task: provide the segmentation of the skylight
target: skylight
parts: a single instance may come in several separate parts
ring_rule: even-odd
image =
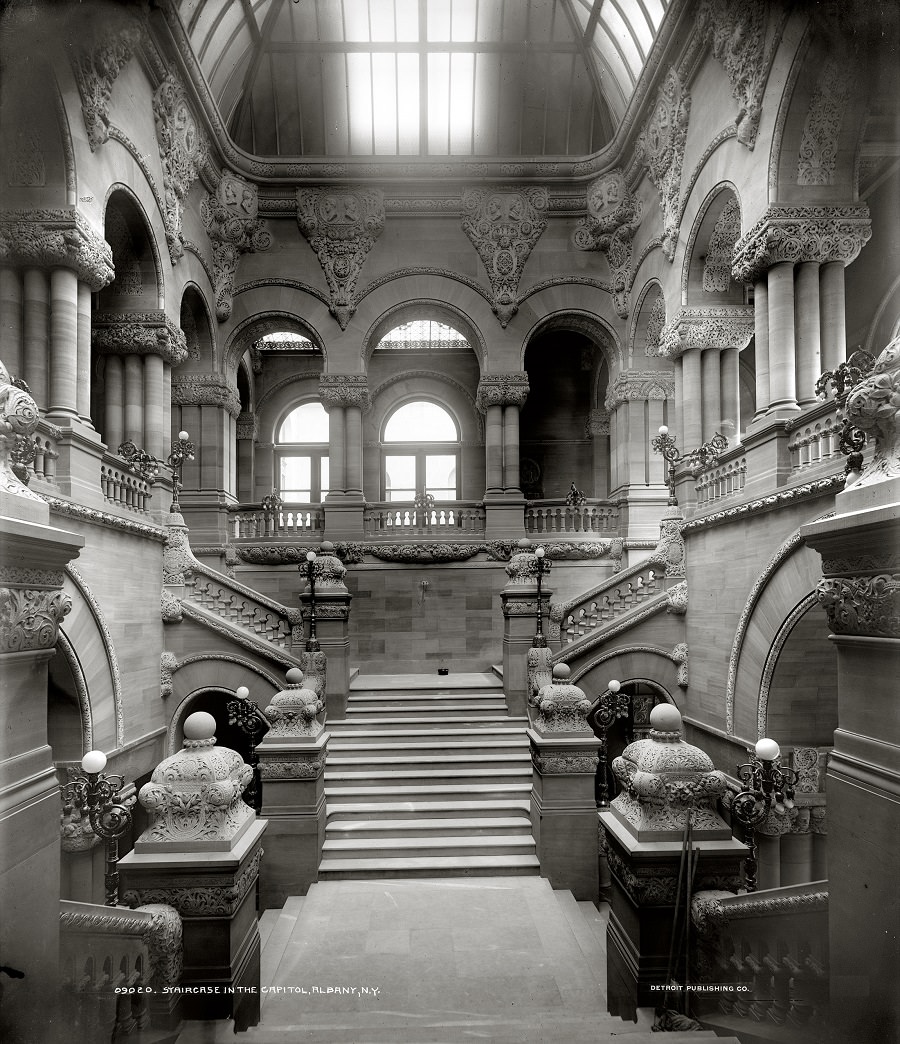
[[[396,327],[377,343],[376,350],[407,350],[430,351],[468,349],[470,344],[460,333],[448,325],[436,321],[426,320],[415,320]]]

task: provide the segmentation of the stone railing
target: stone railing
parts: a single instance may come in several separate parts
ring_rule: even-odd
[[[699,477],[696,485],[697,499],[697,508],[699,509],[724,499],[736,497],[743,491],[746,479],[747,466],[746,457],[740,456],[702,473]]]
[[[463,534],[474,537],[483,536],[485,531],[485,509],[481,503],[473,501],[454,501],[450,502],[437,502],[427,507],[416,507],[413,503],[380,502],[367,504],[364,513],[364,532],[367,539],[403,539],[432,536],[456,536]]]
[[[102,458],[100,472],[100,482],[103,498],[109,504],[143,514],[147,514],[151,493],[150,484],[144,479],[135,474],[126,467],[119,458],[107,453]]]
[[[265,510],[261,504],[243,504],[229,510],[232,537],[239,540],[250,539],[291,539],[306,537],[319,538],[324,531],[325,517],[322,504],[296,504],[285,504],[277,511]]]
[[[619,508],[609,501],[591,499],[580,505],[567,505],[564,500],[534,500],[527,503],[525,510],[525,529],[529,537],[545,534],[617,534],[619,522]]]
[[[56,490],[56,461],[59,456],[57,445],[61,432],[57,427],[43,420],[38,423],[37,430],[27,437],[27,444],[23,443],[18,452],[24,456],[28,473],[28,481],[36,480],[36,486],[45,484]]]
[[[833,399],[820,403],[813,407],[800,418],[791,422],[788,446],[793,472],[807,469],[824,462],[844,461],[844,457],[839,447],[839,439],[842,423],[839,417],[837,405]]]
[[[694,982],[732,985],[732,990],[714,994],[722,1013],[777,1025],[809,1026],[812,1039],[823,1039],[824,1033],[817,1036],[813,1027],[823,1024],[826,1014],[828,980],[828,892],[826,880],[738,895],[718,890],[697,892],[692,901],[691,916],[698,935],[697,961],[694,971]]]

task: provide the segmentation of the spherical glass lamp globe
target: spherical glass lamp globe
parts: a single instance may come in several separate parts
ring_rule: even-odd
[[[178,437],[180,441],[185,442],[189,441],[189,437],[190,437],[188,432],[184,430],[178,432]]]
[[[315,561],[316,555],[314,551],[311,550],[307,552],[306,557],[307,562],[311,563]]]
[[[621,688],[621,683],[616,679],[610,679],[607,685],[609,691],[614,694],[619,692]]]
[[[668,434],[669,430],[668,426],[664,425],[661,425],[658,430],[658,435],[664,436]]]
[[[81,766],[84,772],[90,774],[98,774],[102,772],[106,766],[107,760],[105,753],[99,750],[93,750],[86,753],[81,760]]]
[[[244,686],[239,686],[235,691],[235,696],[241,699],[245,699],[249,698],[250,693],[248,687]]]
[[[538,546],[535,550],[534,554],[537,558],[542,559],[545,555],[545,548],[542,546]]]
[[[771,739],[764,737],[757,742],[755,746],[755,752],[757,757],[762,761],[774,761],[780,756],[780,748],[777,742]]]
[[[285,675],[287,683],[292,686],[298,686],[302,685],[303,679],[303,673],[301,669],[295,667],[289,669]]]

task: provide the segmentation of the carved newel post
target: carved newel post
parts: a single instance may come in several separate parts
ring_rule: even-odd
[[[285,688],[274,696],[263,712],[272,727],[257,748],[263,785],[263,814],[269,822],[265,871],[261,878],[260,909],[281,908],[289,895],[302,895],[317,881],[325,830],[324,770],[329,736],[321,722],[324,709],[324,695],[307,686],[303,673],[298,667],[287,670]]]
[[[838,660],[838,724],[827,769],[830,984],[832,1039],[890,1040],[900,1031],[895,985],[900,979],[900,934],[888,911],[896,911],[896,840],[900,833],[900,719],[897,713],[897,678],[900,673],[900,426],[900,341],[898,337],[880,354],[872,370],[847,396],[845,412],[849,421],[875,441],[875,456],[856,482],[835,497],[835,515],[801,528],[802,537],[822,556],[823,576],[817,586],[817,597],[826,613]],[[860,832],[859,817],[865,816],[866,831]]]
[[[555,888],[570,889],[577,899],[597,902],[599,895],[599,872],[596,839],[597,833],[594,782],[598,759],[599,742],[585,719],[591,705],[583,690],[568,681],[570,670],[564,663],[553,666],[551,681],[540,688],[534,700],[532,727],[528,729],[533,767],[531,803],[531,817],[542,873]]]
[[[500,594],[504,619],[503,640],[503,671],[504,689],[510,714],[515,717],[523,717],[539,686],[550,682],[550,651],[545,641],[538,638],[537,621],[539,614],[542,619],[548,618],[551,592],[542,582],[538,598],[538,574],[540,565],[542,580],[550,570],[550,563],[545,556],[541,562],[529,538],[518,540],[517,547],[505,569],[509,579]]]
[[[607,992],[610,1013],[634,1019],[636,1007],[660,1005],[662,994],[649,989],[666,983],[676,911],[684,908],[687,882],[692,890],[715,888],[737,891],[741,884],[740,865],[748,849],[732,837],[730,826],[716,813],[716,801],[727,789],[726,779],[702,750],[682,740],[682,716],[672,704],[658,704],[650,714],[650,737],[631,743],[611,765],[622,789],[607,811],[600,813],[601,843],[606,851],[612,881],[610,918],[607,933]],[[687,836],[698,860],[692,876],[679,874]]]
[[[198,711],[185,719],[183,749],[159,764],[137,796],[151,822],[119,864],[124,900],[132,906],[164,902],[175,908],[183,918],[184,968],[183,985],[208,989],[184,995],[184,1013],[187,1018],[233,1018],[237,1028],[257,1024],[259,1016],[260,947],[255,898],[262,849],[261,841],[267,825],[242,798],[253,772],[236,751],[216,745],[214,717]]]
[[[300,573],[306,580],[306,587],[300,594],[301,615],[308,632],[314,604],[317,649],[311,648],[309,640],[296,642],[292,650],[301,663],[308,687],[313,688],[326,702],[328,716],[338,719],[345,717],[349,684],[349,615],[352,596],[344,582],[346,567],[334,553],[334,545],[329,541],[323,541],[318,552],[311,562],[300,564]]]

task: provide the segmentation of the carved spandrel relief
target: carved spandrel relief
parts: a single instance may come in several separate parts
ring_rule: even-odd
[[[103,38],[92,41],[93,45],[79,48],[72,54],[71,62],[81,99],[82,113],[90,147],[93,152],[109,139],[109,108],[113,87],[119,74],[129,61],[140,39],[141,29],[136,22],[119,28]]]
[[[650,357],[656,357],[660,355],[660,345],[662,333],[665,323],[666,317],[665,298],[660,291],[656,296],[651,309],[647,324],[645,348],[645,356]]]
[[[364,261],[385,227],[384,199],[381,190],[343,189],[298,189],[297,194],[297,218],[299,227],[315,252],[324,272],[331,299],[330,310],[342,329],[346,328],[356,308],[355,291]]]
[[[710,238],[703,270],[702,288],[705,293],[724,293],[729,290],[731,283],[731,274],[735,245],[740,236],[741,226],[740,206],[733,196],[726,204],[718,218]]]
[[[541,216],[548,208],[548,194],[545,188],[535,188],[522,191],[508,191],[466,190],[461,199],[463,214],[462,229],[475,247],[488,275],[492,292],[492,308],[504,329],[518,309],[518,288],[524,266],[531,252],[547,225]]]
[[[834,180],[838,148],[838,142],[846,111],[854,89],[854,78],[849,56],[831,57],[824,63],[805,121],[798,157],[797,180],[799,185],[831,185]]]
[[[6,180],[9,187],[43,187],[46,183],[46,171],[44,157],[39,138],[33,127],[19,130],[8,152],[6,164]]]
[[[602,251],[606,256],[610,269],[614,291],[614,303],[618,316],[626,318],[629,311],[628,287],[631,275],[632,241],[641,220],[643,204],[628,191],[622,170],[614,170],[597,179],[588,189],[587,196],[588,215],[575,230],[572,237],[573,244],[579,249],[589,251]]]

